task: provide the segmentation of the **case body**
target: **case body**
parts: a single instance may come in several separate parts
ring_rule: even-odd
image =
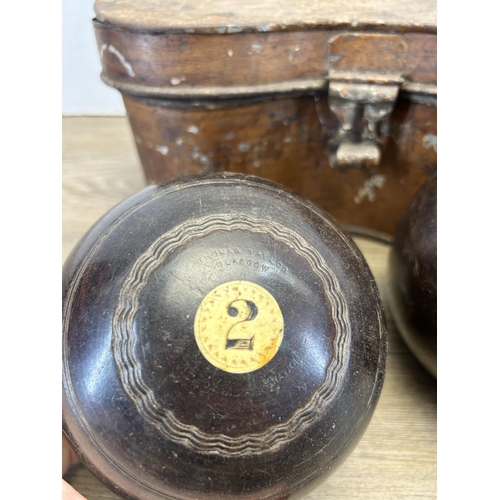
[[[122,93],[146,178],[150,183],[166,181],[183,175],[225,171],[257,175],[285,185],[322,207],[341,223],[393,235],[399,219],[420,186],[436,171],[437,157],[436,1],[415,2],[380,0],[367,4],[360,1],[287,1],[243,3],[219,0],[207,4],[186,0],[176,2],[96,0],[94,26],[103,68],[102,79]]]

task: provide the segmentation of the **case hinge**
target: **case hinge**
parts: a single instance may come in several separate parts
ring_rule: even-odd
[[[329,84],[328,93],[329,107],[338,124],[338,128],[329,141],[329,159],[331,167],[343,166],[358,167],[374,167],[379,164],[385,136],[381,130],[383,123],[387,121],[394,107],[402,81],[402,72],[404,68],[407,50],[406,44],[400,36],[392,34],[349,33],[336,36],[329,41]]]

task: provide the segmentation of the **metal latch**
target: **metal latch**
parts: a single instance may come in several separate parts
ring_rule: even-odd
[[[379,164],[381,156],[381,150],[385,137],[381,130],[382,125],[390,116],[395,104],[402,81],[402,72],[404,68],[407,50],[406,44],[400,36],[393,34],[348,33],[335,36],[329,41],[329,79],[328,98],[330,110],[338,122],[338,129],[329,142],[329,158],[330,166],[373,167]]]

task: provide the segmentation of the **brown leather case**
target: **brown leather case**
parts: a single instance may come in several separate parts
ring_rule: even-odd
[[[289,187],[324,208],[341,223],[392,235],[401,216],[417,190],[436,171],[436,0],[411,1],[377,0],[372,2],[336,0],[292,0],[241,2],[226,0],[211,1],[96,0],[94,26],[103,68],[102,79],[122,93],[147,181],[162,182],[182,175],[220,171],[242,172],[267,178]]]

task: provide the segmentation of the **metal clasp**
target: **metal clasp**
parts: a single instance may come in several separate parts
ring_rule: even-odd
[[[350,33],[338,35],[331,39],[329,45],[329,57],[330,67],[328,75],[329,79],[328,97],[330,110],[338,122],[338,129],[329,142],[329,161],[331,167],[343,166],[358,167],[375,167],[380,163],[382,147],[386,136],[381,132],[382,124],[387,121],[394,107],[402,81],[402,76],[407,50],[406,44],[399,35],[387,34]]]

